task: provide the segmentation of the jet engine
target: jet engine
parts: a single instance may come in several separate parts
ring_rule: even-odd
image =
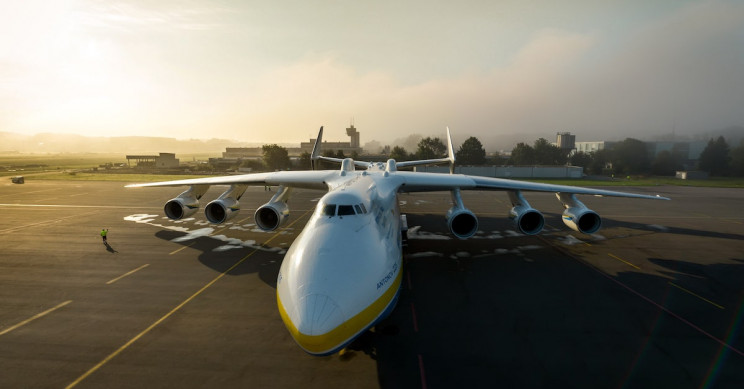
[[[513,206],[510,211],[509,217],[513,219],[518,230],[522,233],[528,235],[534,235],[539,233],[544,227],[544,217],[540,212],[530,206],[530,204],[525,200],[520,191],[509,191],[508,193]]]
[[[517,228],[521,233],[528,235],[534,235],[539,233],[544,227],[544,217],[540,212],[533,208],[523,205],[514,207],[510,211],[510,216],[514,221]]]
[[[258,227],[265,231],[273,231],[288,221],[289,215],[289,210],[288,205],[284,202],[270,202],[263,205],[256,210],[254,218]]]
[[[291,190],[289,187],[280,186],[276,193],[269,202],[258,208],[255,213],[254,218],[258,227],[265,231],[273,231],[285,223],[289,217],[289,208],[286,202],[288,201]]]
[[[164,212],[169,219],[178,220],[193,215],[198,210],[199,206],[198,200],[202,197],[209,187],[208,185],[194,185],[178,196],[166,202],[164,208]]]
[[[452,234],[460,239],[467,239],[473,236],[477,232],[478,224],[477,218],[468,208],[459,208],[456,206],[447,211],[447,224]]]
[[[227,198],[214,200],[207,204],[205,208],[205,215],[208,221],[212,223],[219,224],[226,222],[238,214],[240,210],[239,202],[234,198]]]
[[[591,234],[597,232],[601,226],[601,217],[595,212],[587,208],[583,203],[576,199],[575,194],[561,193],[555,193],[565,208],[562,217],[564,224],[575,231],[587,234]]]
[[[459,239],[467,239],[473,236],[477,232],[478,226],[478,219],[470,210],[464,207],[460,194],[459,188],[451,191],[454,206],[448,210],[446,216],[447,220],[447,224],[452,234]]]
[[[245,186],[237,185],[233,185],[226,191],[216,199],[207,204],[205,208],[205,215],[208,221],[212,223],[219,224],[226,222],[237,215],[240,210],[239,200],[246,188]]]

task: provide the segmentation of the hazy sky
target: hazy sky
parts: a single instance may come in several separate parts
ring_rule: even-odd
[[[0,130],[23,133],[66,132],[103,136],[152,135],[185,138],[219,137],[255,142],[288,142],[306,140],[325,124],[327,138],[342,141],[352,116],[364,142],[374,139],[387,141],[413,133],[439,135],[447,125],[460,137],[497,132],[551,134],[558,130],[575,132],[581,140],[594,140],[616,130],[632,136],[671,131],[673,124],[680,133],[744,124],[744,1],[536,1],[462,0],[449,2],[384,0],[366,1],[172,1],[0,0]]]

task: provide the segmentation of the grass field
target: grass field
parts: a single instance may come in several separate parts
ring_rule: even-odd
[[[73,154],[35,155],[19,155],[11,154],[9,155],[0,155],[0,176],[23,175],[47,171],[62,171],[70,169],[89,169],[109,163],[116,164],[126,163],[126,159],[124,155],[94,154]]]
[[[620,179],[613,180],[608,178],[602,179],[530,179],[525,181],[538,182],[574,186],[655,186],[666,185],[683,186],[744,188],[744,178],[712,178],[705,180],[682,180],[671,177],[644,177],[642,178]],[[96,181],[139,182],[151,182],[186,179],[191,178],[207,177],[207,175],[182,175],[136,174],[93,173],[82,172],[45,172],[27,176],[27,180],[61,180],[84,181]]]
[[[206,175],[165,175],[137,173],[133,174],[124,174],[120,171],[106,172],[89,172],[93,169],[108,163],[116,164],[127,163],[124,155],[96,154],[12,155],[0,155],[0,177],[6,177],[22,175],[28,180],[58,180],[91,181],[144,182],[152,182],[202,177]],[[744,178],[722,178],[716,177],[705,180],[682,180],[671,177],[632,177],[628,179],[613,179],[609,177],[599,177],[580,179],[524,179],[530,181],[573,186],[651,186],[664,185],[710,187],[721,187],[744,188]],[[205,160],[209,155],[178,155],[182,161],[195,160]]]

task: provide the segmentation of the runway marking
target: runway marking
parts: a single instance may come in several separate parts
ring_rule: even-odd
[[[127,342],[90,369],[67,386],[66,389],[70,389],[75,387],[86,378],[98,370],[111,360],[120,354],[129,347],[179,310],[188,303],[194,299],[219,280],[254,254],[260,250],[255,249],[249,253],[229,268],[220,274],[170,311]],[[305,217],[311,211],[309,210],[287,226],[278,231],[264,243],[264,245],[280,235],[280,233],[286,230]]]
[[[695,294],[695,293],[676,284],[671,281],[667,283],[677,288],[694,296],[716,307],[720,309],[724,309],[726,308],[705,298],[699,295]]]
[[[618,260],[622,262],[639,270],[641,270],[641,268],[640,267],[621,258],[610,253],[607,255]]]
[[[210,235],[214,235],[226,230],[232,227],[232,225],[228,226],[225,226],[219,230],[215,231]],[[234,223],[237,224],[241,223],[244,221],[249,219],[251,217],[247,217],[243,219],[236,222]]]
[[[589,267],[602,276],[611,281],[647,302],[678,320],[724,347],[743,357],[744,357],[744,352],[741,351],[733,346],[709,333],[701,328],[665,307],[661,305],[622,282],[609,275],[594,265],[590,263],[577,258],[571,254],[569,250],[565,250],[558,246],[551,246],[556,250],[584,265]],[[540,237],[537,238],[549,245],[551,244],[547,239]]]
[[[55,223],[64,220],[72,218],[79,217],[91,214],[97,213],[99,211],[93,211],[95,212],[90,212],[82,214],[78,214],[61,218],[49,220],[46,220],[38,222],[20,226],[9,228],[4,230],[0,230],[0,233],[6,233],[25,228],[30,227]]]
[[[149,264],[145,264],[118,277],[106,282],[107,285],[111,284],[119,280],[136,272],[148,266],[149,266]]]
[[[739,355],[744,357],[744,352],[741,351],[722,340],[709,333],[663,306],[659,304],[621,282],[593,267],[598,273],[599,273],[609,279],[651,304],[687,325],[709,338]]]
[[[1,336],[14,330],[29,323],[46,315],[58,309],[63,307],[72,302],[72,300],[69,300],[59,304],[56,306],[45,311],[35,315],[32,317],[10,327],[4,330],[0,331],[0,336]]]
[[[197,242],[193,242],[188,245],[184,246],[168,254],[171,255],[172,255],[177,253],[189,247],[190,247],[196,243]]]
[[[45,189],[41,190],[33,191],[18,193],[11,193],[0,195],[0,197],[11,196],[24,196],[28,194],[41,192],[58,190],[58,188],[54,188],[50,189]]]
[[[95,205],[76,205],[54,204],[30,204],[4,203],[0,203],[0,207],[20,207],[43,208],[88,208],[111,209],[157,209],[161,211],[162,207],[145,207],[133,205],[134,206],[117,206]]]
[[[418,358],[420,373],[421,381],[421,385],[422,389],[426,389],[427,388],[425,376],[425,370],[423,360],[421,354],[418,354]]]

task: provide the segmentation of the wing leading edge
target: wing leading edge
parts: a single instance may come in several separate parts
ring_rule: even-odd
[[[580,187],[528,182],[515,180],[455,174],[448,174],[413,172],[400,172],[396,173],[403,178],[399,192],[406,192],[444,191],[457,189],[466,190],[507,191],[530,191],[564,193],[587,195],[635,198],[663,200],[669,200],[669,198],[656,195],[649,195]]]
[[[211,185],[242,185],[251,186],[274,185],[281,185],[288,187],[325,190],[328,189],[327,182],[339,174],[335,171],[281,171],[279,172],[259,173],[240,175],[225,176],[201,178],[138,184],[130,184],[125,187],[153,187],[176,186]]]

